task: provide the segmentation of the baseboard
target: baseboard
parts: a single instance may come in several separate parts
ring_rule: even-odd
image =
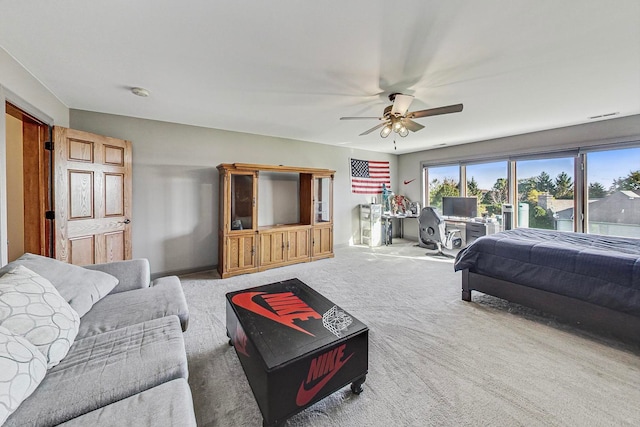
[[[215,265],[205,266],[188,269],[176,270],[164,272],[152,273],[151,276],[151,281],[161,277],[170,276],[178,276],[196,273],[205,271],[216,270],[218,265],[216,263]]]

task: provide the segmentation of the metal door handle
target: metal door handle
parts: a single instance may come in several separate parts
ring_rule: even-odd
[[[120,223],[129,224],[131,222],[130,219],[126,218],[124,221],[118,222]]]

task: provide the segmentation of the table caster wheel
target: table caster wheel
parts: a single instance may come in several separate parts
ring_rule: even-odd
[[[366,377],[367,376],[363,376],[351,384],[351,390],[354,394],[358,395],[361,394],[364,390],[362,386],[365,381]]]

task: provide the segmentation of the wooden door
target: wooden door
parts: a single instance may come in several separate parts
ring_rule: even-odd
[[[49,189],[48,179],[49,175],[49,157],[44,149],[45,143],[49,136],[49,128],[41,124],[23,120],[23,151],[24,195],[24,251],[45,256],[51,256],[51,226],[50,221],[46,221],[46,211],[50,209],[47,198]]]
[[[49,138],[49,127],[37,119],[7,101],[5,105],[7,114],[19,121],[22,131],[22,145],[18,160],[7,153],[11,163],[17,162],[22,165],[21,181],[17,186],[15,181],[10,181],[7,175],[8,195],[7,206],[11,208],[10,213],[21,212],[20,218],[8,213],[7,218],[10,235],[9,242],[9,262],[26,252],[46,256],[52,256],[51,246],[51,221],[46,221],[46,211],[52,209],[49,204],[49,186],[50,152],[45,150],[45,143]],[[7,140],[7,149],[9,149],[9,140]],[[14,203],[22,206],[10,206]]]
[[[77,265],[83,265],[131,259],[132,255],[131,235],[132,183],[132,153],[131,142],[61,127],[54,127],[55,258]]]
[[[332,236],[333,238],[332,226],[316,226],[313,228],[312,249],[312,258],[316,259],[328,257],[333,257]]]
[[[310,258],[310,228],[305,228],[303,229],[296,229],[288,231],[288,261],[300,260],[301,261]]]
[[[280,231],[274,232],[260,233],[260,267],[277,264],[281,264],[286,262],[286,232]]]
[[[236,274],[240,274],[252,271],[256,269],[255,242],[255,234],[240,234],[227,237],[225,246],[226,254],[226,265],[221,274],[223,278]]]

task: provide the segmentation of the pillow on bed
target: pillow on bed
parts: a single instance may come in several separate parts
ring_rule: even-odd
[[[118,279],[111,275],[100,271],[91,270],[54,259],[29,253],[27,253],[0,269],[0,274],[4,274],[18,265],[22,265],[50,281],[60,294],[78,314],[81,317],[89,311],[93,305],[113,290],[118,283]]]
[[[47,371],[45,358],[34,345],[25,339],[0,326],[0,426],[12,414],[27,397],[31,395],[43,379]]]
[[[0,278],[0,325],[15,334],[25,338],[40,350],[47,360],[47,367],[50,368],[58,364],[67,354],[78,332],[80,323],[79,316],[61,296],[49,281],[23,266],[19,265]]]

